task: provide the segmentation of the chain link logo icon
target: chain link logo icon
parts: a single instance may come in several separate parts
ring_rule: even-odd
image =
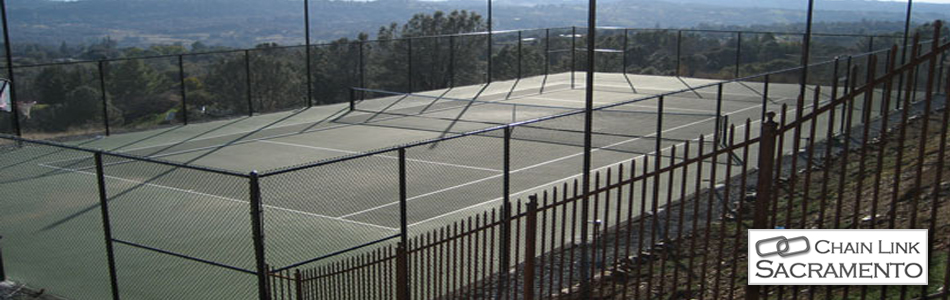
[[[757,241],[755,245],[756,247],[756,252],[760,257],[764,257],[776,255],[783,257],[787,257],[807,253],[810,251],[810,244],[808,239],[804,236],[797,237],[789,239],[784,236],[778,236],[772,238],[764,239]],[[791,244],[796,241],[805,241],[805,249],[794,251],[791,250]],[[775,242],[775,251],[762,253],[762,244],[770,244],[771,242]]]

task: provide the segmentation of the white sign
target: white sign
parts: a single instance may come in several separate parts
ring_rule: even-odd
[[[928,285],[928,229],[895,230],[879,229],[820,229],[804,230],[782,229],[749,229],[748,234],[748,263],[749,285]]]

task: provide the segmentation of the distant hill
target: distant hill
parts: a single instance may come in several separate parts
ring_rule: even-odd
[[[16,43],[38,43],[51,45],[89,43],[108,37],[124,46],[202,42],[209,45],[247,47],[262,43],[276,43],[284,45],[302,44],[304,40],[303,2],[299,0],[86,0],[70,1],[32,0],[8,0],[12,39]],[[754,24],[778,24],[801,23],[805,20],[803,1],[765,0],[678,0],[655,1],[635,0],[601,0],[598,23],[606,26],[649,27],[738,26]],[[372,2],[311,0],[311,24],[313,41],[328,41],[343,37],[354,37],[362,31],[374,36],[379,27],[406,20],[416,13],[460,9],[473,10],[485,16],[485,0],[459,0],[436,2],[424,2],[404,0],[381,0]],[[586,0],[496,0],[495,29],[537,28],[586,24]],[[850,0],[826,1],[818,7],[817,21],[858,22],[864,20],[895,22],[903,20],[903,4]],[[916,4],[915,20],[921,22],[948,17],[950,5]]]

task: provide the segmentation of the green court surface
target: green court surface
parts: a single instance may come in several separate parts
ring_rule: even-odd
[[[576,73],[573,88],[569,72],[555,75],[418,93],[425,96],[370,97],[357,103],[355,112],[346,103],[285,112],[123,134],[77,142],[73,145],[245,173],[260,171],[267,260],[274,268],[284,267],[399,233],[399,152],[392,150],[290,172],[280,170],[323,160],[335,160],[387,148],[562,113],[575,112],[584,107],[584,74]],[[227,291],[235,298],[250,298],[255,292],[253,275],[128,246],[133,244],[181,254],[240,269],[255,269],[249,213],[250,184],[247,178],[105,156],[104,171],[114,238],[128,243],[116,244],[119,284],[127,299],[201,298],[202,293],[219,297],[223,291],[200,288],[218,284],[238,287]],[[6,149],[0,157],[0,184],[5,200],[0,202],[0,225],[8,271],[15,280],[48,284],[51,291],[79,299],[103,299],[109,292],[94,163],[92,154],[43,146]],[[705,136],[709,148],[716,123],[718,86],[698,87],[718,82],[704,79],[598,73],[594,99],[597,107],[685,89],[663,98],[662,130],[658,130],[658,99],[638,101],[594,113],[593,168],[600,170],[652,155],[658,147],[663,149]],[[406,176],[409,234],[425,232],[502,205],[504,134],[502,129],[406,148]],[[580,177],[583,157],[583,113],[514,127],[511,132],[511,199],[520,199]],[[721,111],[736,128],[737,137],[749,129],[757,136],[765,88],[762,82],[736,82],[722,85]],[[794,109],[799,88],[797,84],[769,84],[766,110]],[[478,100],[482,103],[443,105],[444,98]],[[687,156],[680,148],[675,155],[663,157],[664,163]],[[730,158],[720,158],[719,163],[727,166]],[[745,128],[745,119],[752,120],[752,128]]]

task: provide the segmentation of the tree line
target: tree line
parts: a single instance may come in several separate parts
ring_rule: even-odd
[[[417,14],[403,24],[393,23],[378,30],[376,40],[368,40],[368,34],[360,34],[354,39],[343,38],[310,48],[310,82],[308,99],[306,46],[287,47],[267,42],[245,50],[206,46],[202,44],[119,48],[109,39],[88,46],[72,47],[64,43],[57,49],[37,47],[25,52],[22,45],[17,48],[17,65],[61,55],[78,60],[120,58],[103,62],[83,62],[16,69],[17,101],[37,101],[29,118],[20,118],[24,132],[41,133],[93,132],[102,128],[107,120],[113,130],[135,130],[180,123],[183,118],[182,103],[186,101],[189,121],[203,121],[299,108],[308,104],[323,105],[344,102],[349,99],[349,86],[404,92],[413,92],[484,83],[488,80],[488,36],[483,34],[464,34],[484,31],[488,28],[482,15],[468,11],[436,12],[429,14]],[[794,67],[800,65],[801,35],[743,34],[740,42],[738,34],[694,31],[605,29],[598,31],[596,71],[660,75],[674,75],[726,79],[739,74],[744,76]],[[495,81],[586,69],[586,37],[582,29],[558,28],[494,34],[492,38],[491,79]],[[814,39],[812,55],[819,58],[867,52],[869,39]],[[895,42],[878,40],[875,49],[888,47]],[[10,122],[2,122],[0,130],[10,132]]]

